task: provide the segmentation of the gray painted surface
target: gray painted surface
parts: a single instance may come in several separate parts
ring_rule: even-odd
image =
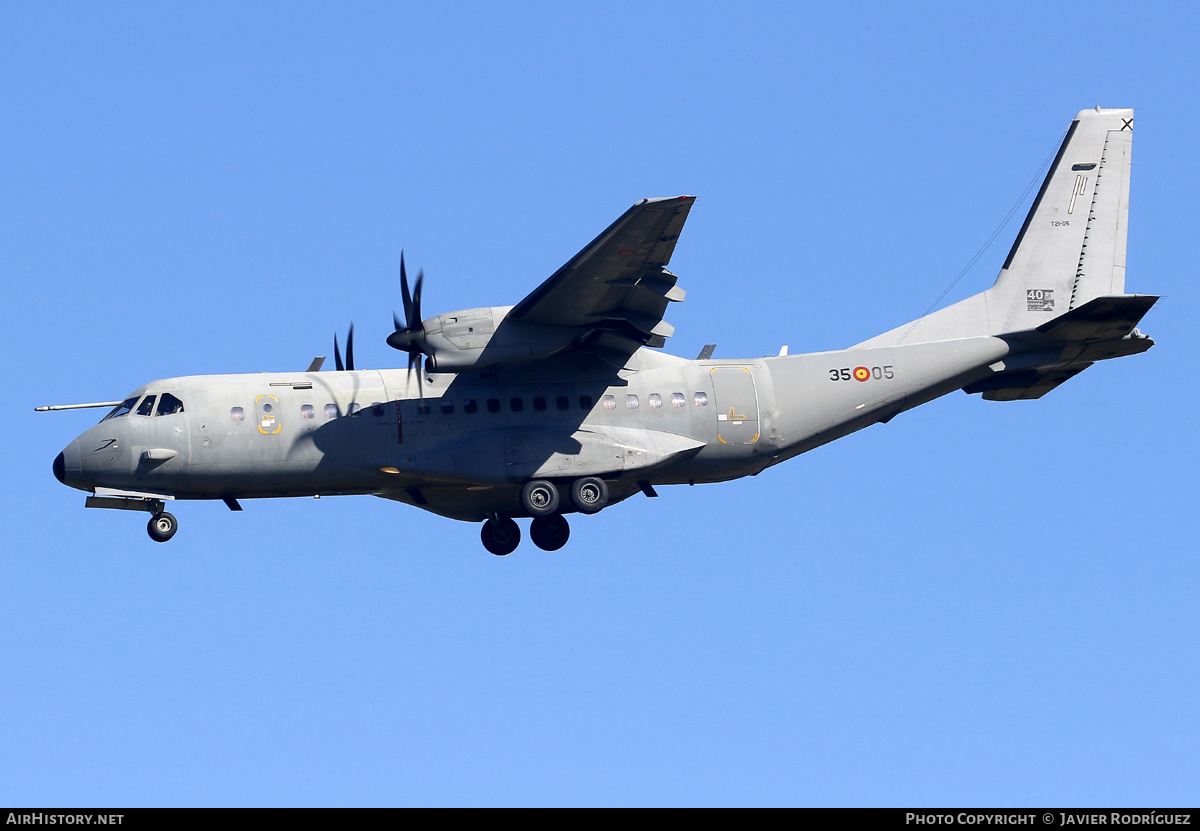
[[[725,481],[751,474],[960,388],[997,401],[1039,397],[1097,361],[1144,351],[1154,343],[1133,329],[1157,298],[1123,295],[1133,111],[1096,109],[1079,113],[993,288],[846,350],[750,360],[713,360],[709,349],[693,362],[654,351],[673,331],[662,316],[683,294],[666,266],[695,197],[642,200],[517,305],[447,313],[425,321],[423,400],[414,377],[405,369],[305,372],[180,377],[154,381],[131,393],[133,411],[107,417],[70,444],[54,464],[64,483],[97,494],[180,500],[370,493],[465,521],[526,515],[519,496],[522,483],[539,477],[554,481],[563,495],[580,476],[602,476],[615,503],[653,485]],[[137,405],[168,392],[184,403],[183,412],[138,414]]]

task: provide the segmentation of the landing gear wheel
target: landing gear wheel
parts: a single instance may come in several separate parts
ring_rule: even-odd
[[[552,482],[545,480],[532,480],[525,483],[521,491],[521,502],[525,510],[533,517],[545,517],[556,513],[559,505],[559,497],[558,490]]]
[[[515,550],[520,543],[521,535],[519,527],[515,521],[507,517],[494,520],[490,519],[485,521],[481,529],[481,539],[484,546],[490,553],[499,556],[505,556]]]
[[[178,522],[172,514],[165,512],[160,512],[153,515],[148,523],[147,528],[149,535],[154,541],[162,543],[171,539],[175,534],[178,528]]]
[[[530,526],[530,538],[537,547],[546,551],[554,551],[563,547],[569,538],[570,530],[567,520],[561,515],[554,515],[534,518]]]
[[[598,477],[583,477],[573,483],[571,489],[571,497],[574,504],[579,511],[586,514],[595,514],[608,504],[609,494],[606,483]]]

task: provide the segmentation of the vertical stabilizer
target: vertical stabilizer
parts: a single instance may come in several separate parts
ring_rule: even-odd
[[[1124,294],[1131,142],[1133,126],[1133,109],[1093,109],[1080,112],[1072,123],[992,288],[857,345],[856,348],[927,342],[1031,330],[1098,297]]]
[[[986,293],[989,324],[992,334],[1034,328],[1095,298],[1124,293],[1131,142],[1133,123],[1133,109],[1098,109],[1081,111],[1072,123],[1055,160],[1006,259],[995,285]]]

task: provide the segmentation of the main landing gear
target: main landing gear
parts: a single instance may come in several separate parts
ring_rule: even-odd
[[[521,535],[519,527],[514,520],[508,517],[495,517],[487,520],[481,528],[481,539],[484,546],[490,553],[499,556],[504,556],[515,550],[520,543]]]
[[[537,547],[546,551],[554,551],[563,547],[569,539],[571,528],[561,512],[563,506],[557,485],[549,480],[530,480],[522,486],[520,498],[523,510],[533,518],[529,530],[530,538]],[[521,537],[520,529],[512,518],[493,515],[481,527],[481,540],[488,551],[499,556],[507,555],[518,547]],[[595,514],[609,503],[609,493],[606,483],[598,477],[588,476],[572,481],[570,489],[570,503],[580,513]]]

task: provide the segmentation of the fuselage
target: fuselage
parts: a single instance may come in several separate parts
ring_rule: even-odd
[[[963,340],[955,350],[931,344],[743,360],[685,360],[642,348],[619,370],[594,358],[565,357],[523,370],[425,375],[419,394],[416,377],[402,369],[191,376],[159,380],[143,386],[67,447],[55,465],[65,483],[86,490],[105,489],[197,499],[377,494],[460,519],[479,520],[491,513],[520,515],[518,488],[534,477],[564,481],[591,474],[605,479],[616,502],[649,485],[714,482],[745,476],[961,386],[1009,350],[1005,341],[986,337]]]

